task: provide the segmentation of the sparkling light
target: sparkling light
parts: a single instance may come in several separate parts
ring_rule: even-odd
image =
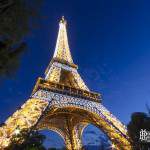
[[[115,150],[116,147],[113,143],[111,146],[112,150]]]
[[[20,133],[20,129],[17,129],[14,131],[15,135],[19,135]]]

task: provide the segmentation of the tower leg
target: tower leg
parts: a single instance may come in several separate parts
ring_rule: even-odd
[[[79,127],[78,126],[74,126],[70,120],[68,118],[66,121],[66,125],[65,130],[66,128],[66,133],[64,139],[65,139],[66,149],[69,150],[82,150],[82,144],[81,131]]]
[[[78,131],[75,129],[71,131],[72,133],[71,134],[66,136],[65,139],[66,149],[69,150],[81,150],[82,148],[82,141],[80,136],[79,135]]]

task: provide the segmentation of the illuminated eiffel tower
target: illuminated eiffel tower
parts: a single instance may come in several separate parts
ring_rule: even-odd
[[[113,144],[113,149],[122,150],[131,150],[130,140],[127,134],[126,127],[113,115],[102,105],[101,100],[101,95],[97,93],[90,91],[80,76],[77,70],[78,66],[74,64],[69,48],[66,27],[66,22],[63,16],[59,24],[59,29],[57,41],[55,51],[52,59],[45,73],[45,78],[38,78],[37,82],[29,99],[24,103],[20,109],[15,112],[12,116],[7,119],[5,123],[0,129],[0,148],[5,150],[5,147],[9,146],[12,140],[15,135],[20,133],[25,129],[29,132],[32,130],[40,130],[47,129],[52,130],[58,133],[64,140],[67,150],[81,150],[82,146],[82,142],[81,139],[84,128],[89,124],[92,124],[101,129],[109,138]]]

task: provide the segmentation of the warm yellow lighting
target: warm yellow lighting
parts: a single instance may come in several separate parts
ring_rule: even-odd
[[[20,130],[18,129],[17,129],[14,131],[15,135],[19,135],[20,134]]]
[[[112,144],[111,148],[115,148],[115,146],[116,145]]]
[[[59,27],[58,37],[57,39],[56,46],[54,54],[54,58],[58,58],[62,60],[66,60],[68,62],[73,63],[72,57],[71,55],[69,46],[68,41],[66,26],[66,22],[63,18],[60,22]]]
[[[0,150],[4,149],[11,144],[12,140],[15,135],[21,135],[23,129],[27,129],[28,132],[31,129],[35,129],[39,130],[44,129],[49,129],[55,131],[62,136],[66,145],[66,149],[73,150],[73,149],[78,150],[82,149],[82,134],[84,129],[89,123],[93,124],[101,129],[106,133],[113,143],[109,147],[110,149],[115,150],[131,150],[130,141],[127,132],[126,126],[123,125],[111,112],[107,110],[99,100],[99,94],[90,91],[84,82],[77,70],[78,67],[74,64],[69,47],[67,34],[66,23],[64,16],[60,22],[60,23],[57,41],[55,50],[53,58],[48,67],[46,71],[46,75],[45,79],[39,78],[32,93],[31,98],[25,102],[21,108],[16,111],[13,115],[6,120],[4,126],[0,127]],[[16,136],[16,138],[19,143],[23,142],[22,136]]]

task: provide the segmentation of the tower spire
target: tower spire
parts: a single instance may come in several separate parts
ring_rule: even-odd
[[[73,64],[73,60],[71,55],[69,46],[68,41],[66,26],[67,23],[64,17],[63,15],[59,23],[59,28],[57,40],[55,50],[53,57],[54,59],[58,59],[60,61],[64,61],[68,63]]]
[[[76,88],[84,90],[89,91],[88,87],[87,87],[77,71],[78,67],[78,66],[73,63],[73,61],[70,50],[68,42],[66,27],[66,21],[63,15],[61,21],[60,19],[58,35],[56,45],[55,51],[53,57],[53,59],[51,60],[49,65],[46,70],[45,75],[45,80],[47,80],[54,83],[62,84],[67,86]]]

